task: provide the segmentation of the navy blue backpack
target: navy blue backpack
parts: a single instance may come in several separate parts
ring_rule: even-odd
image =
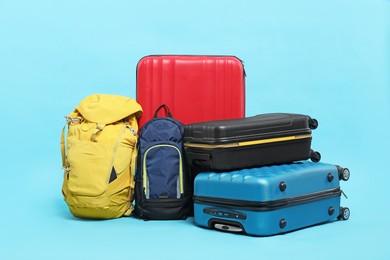
[[[189,172],[187,168],[183,152],[183,143],[184,125],[173,118],[167,105],[161,105],[155,112],[154,117],[143,126],[140,131],[137,167],[135,178],[135,212],[138,217],[145,219],[186,219],[192,208],[191,201],[192,189],[190,184],[190,179],[187,174]],[[166,111],[168,117],[158,117],[158,113],[163,107]]]

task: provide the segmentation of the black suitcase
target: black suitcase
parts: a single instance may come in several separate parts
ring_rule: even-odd
[[[311,149],[312,129],[316,129],[318,125],[317,120],[306,115],[282,113],[274,113],[270,114],[263,114],[251,117],[241,119],[213,121],[203,122],[186,125],[184,135],[184,145],[185,153],[188,163],[195,168],[204,170],[211,169],[221,171],[286,163],[294,161],[310,159],[314,162],[318,162],[321,158],[320,153],[316,152]]]

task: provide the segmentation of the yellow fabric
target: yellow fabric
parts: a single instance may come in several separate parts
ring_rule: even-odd
[[[65,143],[65,135],[63,129],[61,140],[61,151],[63,155],[64,177],[62,192],[71,212],[78,217],[100,219],[115,218],[131,214],[134,189],[134,175],[137,152],[138,129],[137,118],[142,112],[140,105],[130,98],[111,95],[93,95],[83,100],[80,104],[68,117],[68,131]],[[116,173],[116,179],[110,182],[110,178],[113,168]],[[78,110],[83,109],[83,113]],[[117,119],[119,114],[121,118]]]
[[[91,122],[97,122],[102,124],[106,124],[118,121],[134,113],[137,118],[142,114],[140,112],[142,111],[141,106],[134,100],[126,97],[113,95],[103,94],[95,94],[84,98],[76,108],[83,118]]]

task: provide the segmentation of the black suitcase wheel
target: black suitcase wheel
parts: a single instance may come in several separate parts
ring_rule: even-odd
[[[317,128],[318,126],[318,121],[316,119],[310,118],[309,121],[309,128],[313,130]]]
[[[344,168],[341,173],[340,175],[340,179],[342,179],[344,181],[348,181],[350,177],[350,172],[348,168]]]
[[[310,159],[314,162],[319,162],[321,159],[321,154],[318,152],[312,150],[310,155]]]
[[[348,207],[341,207],[340,210],[340,215],[338,217],[339,220],[348,220],[350,216],[350,211]]]

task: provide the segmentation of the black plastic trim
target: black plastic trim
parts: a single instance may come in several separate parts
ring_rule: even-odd
[[[204,208],[203,211],[203,213],[218,217],[228,218],[245,220],[246,218],[246,214],[240,212],[234,211],[230,211],[222,210],[211,208]]]

